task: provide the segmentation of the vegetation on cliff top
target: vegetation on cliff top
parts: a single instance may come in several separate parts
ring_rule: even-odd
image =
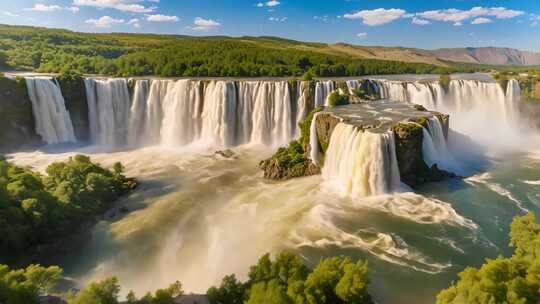
[[[300,138],[297,140],[292,140],[287,147],[280,147],[276,153],[271,158],[261,161],[260,166],[265,172],[265,177],[275,179],[283,179],[295,177],[299,177],[314,174],[318,172],[316,167],[307,156],[307,147],[309,146],[310,130],[311,122],[316,112],[320,111],[324,108],[320,107],[310,112],[304,120],[299,123],[299,127],[301,134]]]
[[[79,33],[66,30],[0,25],[0,65],[5,69],[15,69],[45,72],[64,72],[73,70],[85,74],[97,74],[121,76],[153,75],[168,76],[240,76],[247,77],[312,75],[319,76],[354,76],[378,74],[431,73],[454,72],[470,72],[475,70],[467,67],[443,67],[428,64],[369,59],[362,59],[342,53],[332,54],[328,53],[321,44],[296,42],[291,40],[267,37],[256,38],[250,37],[233,38],[225,37],[197,37],[139,34],[101,34]]]
[[[77,155],[64,162],[56,162],[47,167],[45,176],[29,169],[13,165],[4,158],[0,158],[0,230],[3,236],[0,242],[0,263],[16,264],[33,259],[34,255],[41,253],[42,247],[55,242],[76,231],[84,223],[95,216],[99,215],[110,206],[112,202],[135,186],[136,182],[132,179],[127,178],[122,174],[123,168],[120,162],[114,165],[113,171],[106,169],[91,161],[89,157],[81,155]]]

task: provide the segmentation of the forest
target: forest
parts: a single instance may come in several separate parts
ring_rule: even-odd
[[[35,256],[41,254],[44,246],[64,238],[80,228],[82,224],[103,213],[116,199],[136,186],[136,181],[123,176],[123,166],[119,163],[115,164],[112,171],[92,162],[88,156],[77,155],[64,162],[57,162],[50,165],[46,170],[46,176],[30,169],[13,165],[4,158],[0,158],[0,229],[2,236],[0,243],[0,263],[11,265],[27,264],[27,260],[34,260]]]
[[[308,43],[310,50],[301,49],[304,43],[279,38],[267,37],[254,38],[250,37],[231,38],[227,37],[197,37],[115,33],[109,34],[97,34],[79,33],[66,30],[18,26],[0,25],[0,67],[5,70],[20,70],[53,73],[70,71],[85,74],[94,74],[116,76],[133,76],[156,75],[160,76],[221,77],[298,77],[306,74],[320,77],[341,76],[357,76],[379,74],[418,74],[464,72],[472,72],[480,69],[479,67],[455,66],[444,67],[427,64],[357,58],[343,55],[330,55],[326,53],[313,51],[317,49],[317,43]]]

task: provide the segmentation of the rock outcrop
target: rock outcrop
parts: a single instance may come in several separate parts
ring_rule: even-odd
[[[435,117],[440,120],[444,130],[445,136],[448,136],[449,116],[436,112],[430,112],[421,106],[387,101],[376,101],[322,109],[318,109],[319,113],[316,117],[315,128],[321,164],[324,164],[324,156],[329,145],[332,133],[337,124],[341,122],[351,124],[364,130],[379,131],[387,131],[392,130],[394,134],[396,154],[402,182],[412,187],[428,182],[441,180],[455,176],[454,174],[441,170],[435,164],[430,168],[423,159],[423,127],[427,126],[428,119]],[[316,174],[320,173],[320,168],[311,163],[309,158],[311,146],[306,138],[310,138],[309,128],[302,128],[302,130],[307,129],[308,133],[303,133],[299,142],[304,145],[293,142],[286,148],[280,148],[273,157],[262,162],[260,167],[264,172],[264,177],[269,179],[280,180]],[[307,125],[311,124],[313,113],[302,124]],[[294,158],[298,159],[292,166],[289,160]]]

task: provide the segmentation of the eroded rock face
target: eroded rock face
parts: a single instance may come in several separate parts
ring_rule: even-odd
[[[35,132],[35,126],[31,103],[27,94],[25,81],[22,79],[13,79],[0,76],[0,151],[7,152],[26,146],[38,145],[43,144],[40,137]]]

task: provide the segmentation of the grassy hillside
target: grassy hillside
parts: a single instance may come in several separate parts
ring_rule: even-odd
[[[357,76],[374,74],[428,73],[467,72],[478,70],[465,66],[456,66],[431,58],[420,56],[410,49],[394,48],[374,48],[370,50],[360,47],[343,44],[331,45],[319,43],[308,43],[273,37],[247,37],[233,38],[220,36],[208,37],[195,37],[172,35],[132,34],[121,33],[101,34],[78,33],[66,30],[19,26],[0,25],[0,64],[4,70],[25,70],[43,72],[54,72],[77,71],[81,73],[126,76],[158,75],[163,76],[246,76],[252,77],[275,76],[298,76],[309,74],[316,76]]]

